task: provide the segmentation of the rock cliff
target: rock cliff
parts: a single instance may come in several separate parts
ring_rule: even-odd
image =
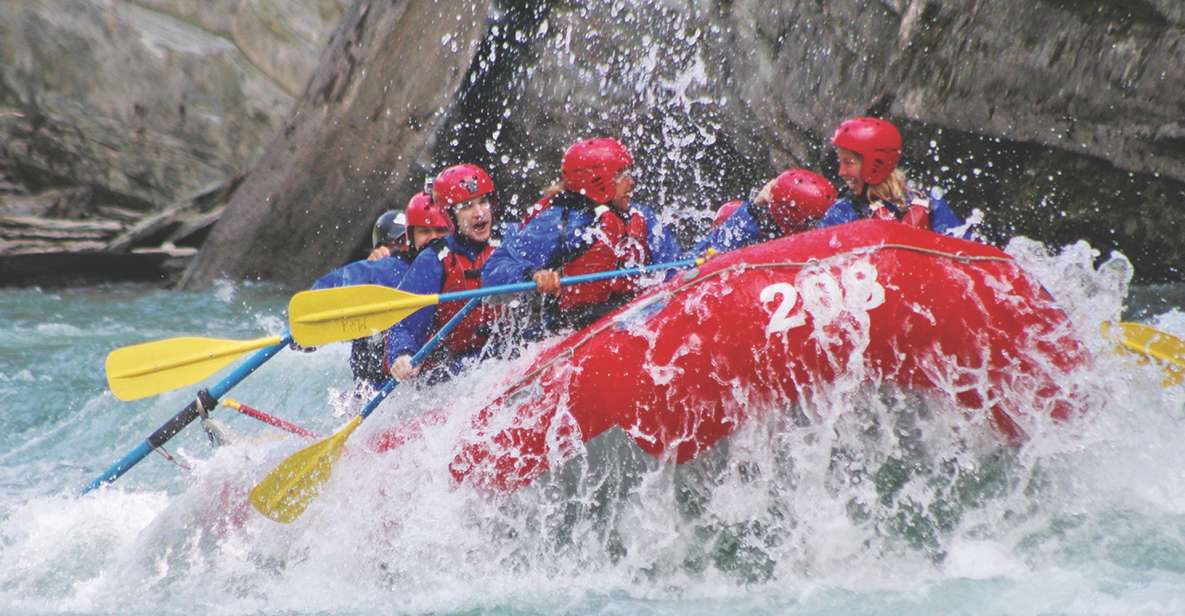
[[[1185,196],[1185,8],[1171,0],[932,1],[701,0],[686,3],[589,0],[582,2],[503,2],[494,6],[465,80],[472,86],[446,105],[451,119],[437,128],[431,163],[413,176],[458,160],[475,160],[494,171],[508,215],[519,213],[556,174],[560,153],[574,138],[599,132],[622,135],[639,156],[640,198],[658,205],[689,234],[700,228],[715,204],[744,194],[786,165],[799,164],[834,172],[827,140],[837,121],[854,114],[882,114],[902,124],[907,138],[906,165],[917,182],[944,188],[964,216],[979,208],[989,239],[1025,234],[1056,244],[1084,238],[1103,251],[1116,247],[1131,256],[1144,279],[1180,278],[1182,213],[1178,204]],[[370,218],[384,207],[356,202],[359,190],[341,192],[334,203],[291,188],[268,194],[266,212],[317,211],[291,220],[312,228],[290,230],[302,245],[300,256],[261,254],[201,259],[189,279],[195,283],[220,275],[274,277],[299,287],[363,241]],[[320,105],[320,113],[297,112],[288,131],[348,121],[357,135],[376,130],[423,116],[424,110],[387,106],[369,118]],[[368,56],[365,79],[386,82],[410,66],[431,63],[438,41],[428,40],[418,53],[408,57]],[[211,256],[280,231],[236,225],[233,234],[217,235],[205,249]],[[407,156],[396,162],[393,205],[408,197],[418,180],[405,174],[423,161]],[[387,20],[389,31],[368,28],[374,44],[413,37],[417,23]],[[383,156],[371,139],[357,144],[364,161]],[[315,168],[288,165],[278,187]],[[322,176],[357,171],[316,160]],[[265,208],[262,193],[238,207]],[[403,10],[362,3],[375,13]],[[329,53],[321,70],[342,62]],[[277,157],[288,144],[272,144]],[[340,160],[328,146],[324,155]]]
[[[80,0],[68,3],[28,0],[0,2],[0,254],[39,254],[49,252],[126,252],[128,246],[114,241],[144,218],[231,183],[255,163],[315,67],[320,51],[348,4],[346,0],[222,0],[198,3],[181,0]],[[35,232],[28,224],[6,223],[7,217],[40,218]],[[79,219],[94,222],[87,235],[74,234]]]
[[[993,241],[1024,233],[1053,245],[1082,238],[1104,251],[1117,248],[1130,256],[1144,280],[1182,279],[1185,170],[1185,4],[1175,0],[709,0],[626,2],[619,0],[531,0],[353,1],[306,85],[289,53],[267,43],[281,24],[287,38],[305,40],[336,3],[303,1],[304,11],[290,15],[287,4],[225,0],[211,4],[260,17],[236,23],[225,10],[199,11],[181,0],[138,0],[136,10],[180,19],[195,31],[230,36],[239,55],[224,74],[266,73],[268,84],[241,88],[236,125],[187,133],[178,129],[207,118],[190,107],[155,125],[166,104],[120,106],[129,123],[110,127],[102,115],[84,130],[62,129],[51,115],[12,105],[13,70],[32,49],[51,54],[50,40],[73,41],[64,22],[55,22],[53,36],[1,44],[7,68],[0,70],[0,126],[24,123],[26,132],[61,132],[53,146],[72,152],[72,137],[93,148],[164,153],[184,143],[189,164],[112,158],[110,166],[85,163],[95,157],[57,157],[52,147],[0,158],[0,184],[11,161],[84,181],[144,201],[161,199],[161,186],[184,184],[188,195],[249,165],[251,151],[271,139],[264,155],[232,193],[226,212],[187,274],[187,285],[198,286],[219,277],[273,279],[298,287],[358,252],[377,213],[403,203],[434,169],[466,159],[493,171],[506,215],[517,216],[554,177],[563,148],[576,138],[597,133],[619,134],[638,155],[639,198],[656,205],[687,237],[701,230],[718,202],[741,196],[787,165],[805,165],[835,176],[827,139],[838,121],[853,114],[881,114],[901,124],[906,136],[905,165],[916,182],[945,189],[959,214],[982,210],[984,233]],[[165,36],[134,32],[148,49],[197,48],[198,32]],[[83,58],[78,60],[108,83],[123,78],[113,69]],[[94,0],[95,22],[111,29],[113,4]],[[45,6],[35,1],[0,7],[0,24],[11,22],[12,7]],[[298,93],[299,102],[284,116],[284,97]],[[76,99],[103,101],[107,95],[83,92]],[[202,52],[216,65],[221,47]],[[126,40],[133,31],[111,30]]]

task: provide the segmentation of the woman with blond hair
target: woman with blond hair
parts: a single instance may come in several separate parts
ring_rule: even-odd
[[[831,141],[836,148],[840,176],[851,193],[831,206],[817,226],[824,227],[866,218],[895,220],[914,226],[948,234],[965,234],[965,223],[944,200],[934,194],[928,195],[911,189],[904,173],[897,166],[902,152],[902,140],[899,130],[891,123],[880,118],[858,117],[844,121],[836,130]]]

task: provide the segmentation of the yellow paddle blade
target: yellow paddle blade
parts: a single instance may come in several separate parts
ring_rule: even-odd
[[[356,416],[339,431],[326,439],[300,450],[282,462],[266,477],[251,490],[250,499],[253,505],[260,513],[273,520],[282,523],[289,523],[297,519],[320,492],[323,483],[329,479],[333,465],[340,457],[345,442],[361,422],[361,416]]]
[[[199,337],[181,337],[143,343],[117,349],[107,355],[105,367],[108,385],[117,398],[128,401],[151,396],[201,381],[250,351],[277,344],[282,340],[279,336],[244,341]]]
[[[423,307],[439,303],[439,295],[420,295],[378,285],[359,285],[299,292],[291,300],[289,306],[290,333],[301,346],[313,346],[365,337],[385,330]]]
[[[1164,386],[1176,385],[1185,381],[1185,340],[1149,326],[1131,322],[1121,322],[1117,327],[1120,344],[1125,350],[1157,360],[1161,365],[1165,373]]]

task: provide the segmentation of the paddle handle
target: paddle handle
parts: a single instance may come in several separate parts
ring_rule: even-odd
[[[424,360],[457,325],[480,303],[479,298],[475,297],[471,299],[424,344],[412,357],[411,362],[414,367],[420,365]],[[359,415],[363,420],[372,413],[393,390],[400,383],[393,377],[388,379],[380,390],[366,405]]]
[[[561,286],[566,286],[632,275],[640,275],[654,271],[694,266],[703,263],[703,258],[695,258],[659,264],[599,272],[562,278],[558,281]],[[535,290],[537,286],[534,281],[523,282],[440,294],[436,297],[438,302],[473,299],[495,295],[506,294]]]
[[[113,482],[150,453],[155,448],[159,447],[176,435],[179,431],[199,417],[198,400],[196,399],[162,425],[126,455],[81,489],[81,494],[85,494],[104,484]],[[222,396],[286,346],[292,342],[291,335],[285,334],[278,343],[258,351],[244,362],[207,392],[209,399],[202,402],[209,405],[207,411],[212,410]]]

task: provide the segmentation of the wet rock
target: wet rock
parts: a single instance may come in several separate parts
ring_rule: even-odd
[[[139,230],[157,224],[166,241],[200,242],[218,216],[207,208],[162,218],[157,214],[209,186],[236,182],[239,171],[253,165],[315,66],[320,50],[350,0],[216,0],[198,3],[173,0],[82,0],[68,4],[40,1],[0,2],[0,137],[0,214],[116,223]],[[162,241],[151,233],[126,237],[112,245],[71,240],[0,244],[0,255],[32,251],[139,250],[145,241]]]
[[[226,195],[234,190],[241,178],[237,176],[228,181],[214,184],[156,213],[148,215],[115,207],[91,207],[92,190],[54,191],[26,197],[7,197],[0,201],[0,286],[27,285],[32,284],[56,286],[86,282],[141,280],[175,282],[221,214]],[[62,204],[75,204],[83,213],[79,219],[64,218]],[[96,264],[108,264],[110,268],[100,267]]]
[[[689,244],[724,200],[747,196],[761,182],[789,165],[809,166],[836,177],[828,138],[839,120],[857,114],[885,115],[900,124],[906,135],[905,166],[920,185],[943,188],[959,213],[985,212],[984,231],[992,241],[1026,233],[1055,245],[1085,237],[1104,252],[1118,248],[1133,258],[1142,279],[1179,278],[1185,257],[1180,202],[1185,196],[1185,102],[1178,84],[1185,83],[1185,8],[1172,0],[1058,0],[993,2],[913,0],[862,1],[754,0],[626,3],[608,0],[578,2],[498,2],[455,103],[434,138],[430,169],[463,160],[489,167],[498,183],[505,217],[518,217],[556,177],[562,150],[575,139],[594,134],[620,135],[634,151],[639,171],[638,197],[665,210]],[[339,49],[323,58],[322,73],[339,75],[308,91],[263,174],[291,179],[251,193],[250,202],[270,204],[252,219],[234,218],[235,232],[215,233],[191,280],[196,283],[217,275],[274,277],[299,287],[345,258],[364,241],[370,221],[383,207],[372,203],[377,191],[344,186],[332,200],[302,178],[356,176],[364,186],[378,156],[392,163],[398,204],[412,189],[408,168],[424,163],[399,142],[390,145],[398,155],[374,151],[382,143],[371,136],[396,123],[422,124],[423,111],[388,106],[367,116],[311,101],[341,97],[345,80],[357,91],[368,81],[383,82],[410,61],[407,57],[352,53],[339,40]],[[304,131],[358,138],[356,156],[340,155],[341,142],[321,141],[323,157],[310,156],[290,136]],[[299,240],[300,255],[280,254],[277,240],[269,252],[235,249],[271,235]],[[392,30],[367,41],[419,34]],[[297,154],[283,162],[285,147]]]
[[[1177,0],[1002,0],[998,2],[915,0],[696,0],[692,2],[550,1],[353,2],[307,87],[293,87],[301,42],[342,3],[325,0],[292,4],[223,0],[199,6],[179,0],[137,0],[136,5],[95,2],[52,28],[29,16],[52,5],[32,2],[0,5],[0,24],[22,17],[0,34],[0,54],[16,60],[0,69],[0,134],[13,135],[0,148],[0,197],[15,184],[50,186],[66,177],[95,188],[91,209],[152,211],[240,168],[276,133],[267,152],[237,191],[187,280],[197,286],[218,277],[275,279],[299,287],[356,253],[378,212],[403,203],[429,172],[459,160],[478,162],[494,172],[506,216],[518,216],[556,176],[562,150],[576,138],[601,133],[620,135],[637,154],[640,198],[665,210],[689,244],[721,201],[743,196],[787,165],[809,166],[835,177],[828,137],[841,118],[857,114],[883,114],[901,125],[906,135],[905,165],[919,184],[944,188],[958,212],[984,211],[989,240],[1023,233],[1056,244],[1084,238],[1104,252],[1117,248],[1131,256],[1142,279],[1182,278],[1185,181],[1185,5]],[[76,86],[73,100],[46,86],[26,87],[20,79],[84,73],[115,81],[112,66],[150,53],[166,53],[191,81],[203,75],[240,84],[235,118],[209,130],[193,128],[212,113],[209,101],[195,94],[183,115],[152,102],[177,89],[165,76],[148,95],[132,86],[132,105],[113,106],[115,87]],[[29,58],[49,55],[49,39],[78,51],[77,66],[29,77]],[[78,32],[88,29],[135,41],[147,52],[105,55]],[[179,47],[206,50],[205,72],[186,61]],[[172,20],[168,38],[141,13]],[[280,122],[285,97],[297,91],[301,102]],[[60,119],[113,108],[71,124]],[[162,200],[165,186],[188,186]]]
[[[182,284],[203,285],[217,278],[266,278],[304,286],[322,272],[349,258],[380,212],[403,203],[422,182],[433,143],[464,85],[483,34],[490,3],[443,0],[436,2],[357,2],[344,16],[300,100],[277,137],[234,195]]]
[[[0,115],[0,134],[6,135],[11,170],[45,184],[90,184],[136,200],[163,205],[212,182],[220,181],[253,162],[293,99],[269,77],[246,60],[233,42],[183,21],[128,3],[93,1],[74,2],[69,11],[52,2],[0,3],[0,55],[7,59],[0,69],[0,104],[15,111]]]

